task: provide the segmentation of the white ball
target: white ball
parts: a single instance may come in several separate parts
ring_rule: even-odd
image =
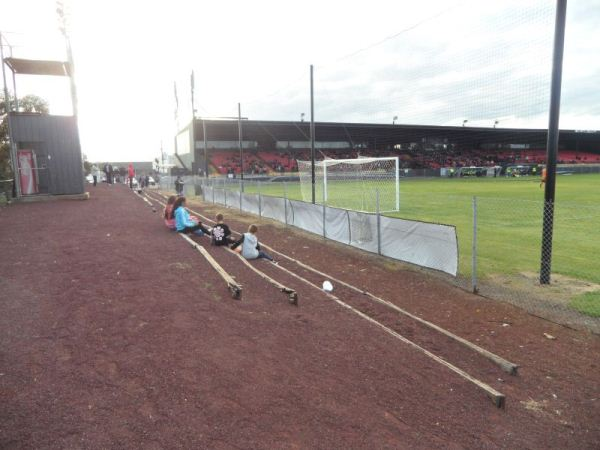
[[[327,292],[329,292],[333,291],[333,286],[331,282],[326,280],[326,281],[323,282],[323,290]]]

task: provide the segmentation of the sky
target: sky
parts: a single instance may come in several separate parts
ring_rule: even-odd
[[[190,121],[190,74],[194,70],[196,116],[210,117],[235,116],[240,102],[244,118],[271,120],[299,120],[302,113],[310,120],[309,67],[314,64],[315,120],[384,123],[395,123],[445,125],[489,126],[508,127],[547,127],[550,83],[551,52],[555,2],[550,0],[507,0],[489,3],[473,0],[369,1],[313,1],[294,2],[269,0],[214,2],[184,0],[157,2],[130,0],[65,0],[75,64],[82,152],[92,161],[148,161],[160,156],[161,145],[166,152],[173,153],[175,131]],[[572,0],[568,2],[560,126],[567,129],[600,130],[600,0]],[[64,42],[59,34],[55,0],[0,0],[0,28],[16,57],[65,60]],[[32,93],[48,99],[52,114],[71,114],[69,84],[67,79],[18,75],[16,88],[20,96]],[[180,106],[175,116],[174,82]]]

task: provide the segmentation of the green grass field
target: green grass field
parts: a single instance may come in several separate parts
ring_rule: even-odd
[[[452,225],[456,226],[459,245],[459,275],[471,276],[473,223],[473,197],[477,197],[477,213],[478,223],[477,250],[478,277],[484,281],[487,277],[509,276],[517,274],[532,276],[539,272],[541,248],[542,221],[544,189],[539,187],[539,178],[530,177],[516,178],[499,178],[413,179],[400,179],[400,210],[386,215],[404,218]],[[600,184],[600,174],[557,176],[554,228],[552,272],[586,282],[600,284]],[[338,202],[361,202],[365,194],[365,186],[358,182],[346,182],[336,185],[330,184],[328,204],[339,207]],[[262,195],[284,196],[284,183],[269,183],[260,185]],[[600,296],[595,294],[576,304],[584,311],[597,311]],[[285,183],[288,198],[302,200],[300,186],[296,183]],[[256,192],[257,186],[247,185],[246,192]],[[391,182],[385,189],[393,192],[394,186]]]

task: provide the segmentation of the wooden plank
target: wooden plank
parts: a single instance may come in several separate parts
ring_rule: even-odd
[[[186,235],[181,233],[177,233],[189,243],[190,245],[201,253],[209,263],[219,274],[226,282],[231,294],[234,299],[241,299],[242,291],[242,287],[234,279],[231,275],[226,272],[214,258],[210,255],[206,249]]]
[[[243,257],[239,254],[226,247],[227,250],[237,256],[244,264],[261,277],[278,288],[282,292],[286,293],[288,296],[289,303],[298,306],[298,296],[296,291],[282,284],[258,269],[251,264]],[[204,248],[200,246],[188,237],[183,235],[193,245],[199,247],[198,250],[202,252],[207,258],[211,260],[223,271],[221,267]],[[208,222],[214,222],[214,221],[204,216],[198,212],[190,210],[190,211]],[[159,193],[162,197],[166,197]],[[164,206],[166,205],[159,201]],[[218,271],[217,267],[213,266]],[[241,286],[240,288],[240,294],[241,292]]]
[[[266,248],[279,255],[289,260],[294,262],[304,269],[311,271],[355,291],[365,295],[377,302],[387,306],[404,315],[455,340],[490,360],[496,364],[504,371],[512,375],[516,375],[519,366],[451,332],[437,325],[419,317],[403,309],[392,303],[374,295],[367,291],[359,289],[352,285],[320,271],[312,267],[286,255],[276,251],[265,244],[261,244]]]
[[[474,384],[485,392],[486,394],[498,408],[504,408],[505,404],[505,395],[497,391],[493,388],[485,383],[473,377],[466,372],[427,350],[393,330],[389,328],[367,315],[344,302],[334,295],[323,290],[318,286],[282,266],[277,265],[278,268],[318,290],[333,300],[340,305],[349,310],[393,336],[442,365],[446,367],[468,381]]]
[[[286,293],[288,296],[289,303],[298,306],[298,296],[296,291],[284,285],[258,269],[255,267],[247,260],[241,255],[228,248],[227,249],[229,252],[237,256],[244,264],[261,277],[276,287],[282,292]]]

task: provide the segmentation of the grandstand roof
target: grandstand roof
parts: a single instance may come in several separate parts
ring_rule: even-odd
[[[345,123],[336,122],[315,122],[315,138],[319,141],[345,141],[381,145],[410,142],[418,142],[424,138],[446,139],[450,142],[458,142],[466,146],[475,146],[487,143],[500,143],[513,144],[529,143],[539,146],[545,146],[548,130],[540,129],[465,127],[389,124]],[[278,141],[310,141],[310,122],[269,121],[243,120],[243,139],[257,141],[259,146]],[[560,130],[560,142],[574,147],[581,144],[589,151],[600,152],[600,130]],[[236,120],[214,120],[206,119],[207,140],[237,141],[238,137],[238,124]],[[203,137],[202,119],[196,119],[195,130],[196,141],[201,141]]]

